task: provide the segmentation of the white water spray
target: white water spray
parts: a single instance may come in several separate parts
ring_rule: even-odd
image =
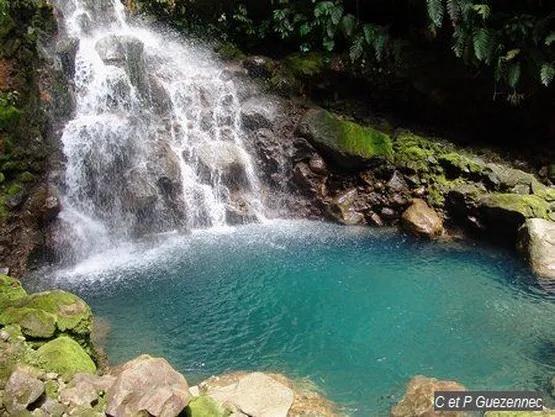
[[[242,141],[240,105],[232,75],[206,52],[182,43],[144,27],[127,23],[124,7],[118,0],[58,0],[57,6],[62,12],[67,35],[79,41],[75,62],[74,82],[76,105],[74,117],[65,127],[61,139],[66,160],[65,178],[62,188],[63,211],[60,216],[66,241],[71,248],[73,258],[81,259],[135,237],[151,233],[223,226],[233,223],[244,223],[264,219],[264,213],[255,169]]]

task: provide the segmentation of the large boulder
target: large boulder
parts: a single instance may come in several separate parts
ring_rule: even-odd
[[[293,390],[267,375],[259,372],[255,372],[242,377],[236,382],[226,386],[214,387],[209,387],[207,393],[211,397],[224,405],[234,409],[252,417],[286,417],[293,404],[295,397]]]
[[[44,385],[31,371],[19,366],[11,375],[8,380],[5,387],[5,405],[7,413],[14,415],[25,411],[29,405],[33,403],[41,396],[44,391]]]
[[[443,233],[443,224],[442,220],[436,212],[422,199],[413,199],[411,206],[403,213],[401,225],[406,232],[417,236],[431,238],[437,238]]]
[[[372,160],[378,158],[391,158],[393,154],[393,148],[389,136],[379,131],[369,127],[363,127],[353,122],[345,121],[322,109],[312,109],[307,111],[299,126],[299,134],[307,139],[319,150],[339,166],[347,171],[355,171],[365,166]]]
[[[244,188],[248,181],[247,175],[245,167],[246,163],[246,156],[243,150],[239,146],[232,142],[222,141],[205,141],[196,149],[200,164],[200,173],[206,182],[210,179],[212,173],[217,173],[221,176],[221,180],[231,189],[236,190]]]
[[[78,343],[72,339],[66,336],[61,336],[41,346],[33,355],[32,362],[36,364],[42,369],[64,375],[69,377],[79,372],[95,374],[96,370],[96,366],[92,359]]]
[[[542,219],[533,218],[527,220],[519,230],[519,237],[518,246],[520,250],[524,252],[529,261],[534,272],[542,279],[555,280],[555,223]]]
[[[107,414],[120,417],[137,417],[145,414],[160,417],[177,417],[189,403],[190,396],[188,384],[184,377],[173,369],[165,359],[151,357],[147,355],[143,355],[127,363],[122,366],[110,391],[107,398]]]
[[[26,292],[19,281],[13,278],[6,275],[0,274],[0,309],[3,309],[9,305],[13,304],[16,301],[22,299],[27,296]]]
[[[410,380],[407,387],[407,391],[404,397],[391,411],[391,417],[463,417],[467,414],[463,412],[434,412],[434,393],[437,391],[466,391],[465,387],[454,381],[443,381],[422,376],[416,376]]]

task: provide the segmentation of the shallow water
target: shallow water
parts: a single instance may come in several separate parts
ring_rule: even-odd
[[[408,379],[415,374],[454,379],[473,389],[546,389],[549,380],[555,373],[555,299],[539,290],[523,264],[508,253],[486,247],[468,244],[435,244],[413,240],[391,232],[360,228],[348,228],[323,223],[276,221],[261,225],[197,232],[188,236],[169,235],[97,256],[71,270],[42,275],[40,287],[57,286],[77,292],[91,304],[97,316],[108,319],[112,330],[105,343],[111,363],[124,362],[141,353],[164,356],[194,384],[211,375],[231,370],[269,370],[282,372],[291,377],[309,377],[328,397],[342,405],[351,416],[386,415],[390,406],[402,396]]]

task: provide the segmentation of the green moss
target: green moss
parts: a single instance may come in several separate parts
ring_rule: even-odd
[[[63,332],[67,331],[81,335],[89,335],[92,331],[92,325],[93,317],[89,306],[81,299],[75,295],[61,290],[51,291],[33,294],[26,298],[20,305],[22,307],[38,309],[49,313],[55,316],[58,329]]]
[[[355,123],[342,120],[327,111],[321,110],[316,110],[311,112],[305,121],[309,134],[316,143],[341,153],[353,155],[366,159],[377,157],[383,157],[390,158],[393,153],[392,143],[389,136],[381,132],[370,127],[363,127]]]
[[[0,130],[11,132],[15,130],[17,127],[18,122],[21,116],[21,111],[14,106],[9,104],[3,103],[0,99]]]
[[[235,60],[241,60],[245,58],[245,54],[235,45],[232,43],[226,42],[228,43],[223,43],[219,45],[215,48],[215,52],[224,60],[228,61]]]
[[[13,304],[17,300],[19,300],[27,296],[26,292],[19,281],[6,275],[0,274],[0,311],[4,309],[7,306]]]
[[[420,173],[427,173],[436,170],[441,170],[438,166],[438,157],[444,153],[451,150],[449,146],[417,135],[409,131],[403,131],[397,135],[394,141],[394,161],[399,167],[408,169]]]
[[[312,52],[307,54],[297,53],[289,56],[284,61],[285,70],[290,72],[297,77],[312,77],[321,73],[327,68],[326,57],[320,53]]]
[[[550,205],[543,199],[534,195],[525,195],[511,194],[496,193],[484,195],[479,202],[481,206],[503,210],[520,214],[525,218],[543,218],[548,219],[548,215],[550,211]]]
[[[30,308],[15,308],[11,307],[0,313],[0,324],[7,325],[12,324],[16,324],[21,327],[23,334],[30,337],[37,338],[49,338],[53,336],[56,330],[56,317],[53,315],[42,310]]]
[[[224,409],[221,405],[211,398],[203,395],[192,399],[186,408],[185,411],[187,417],[226,417],[231,414],[228,410]]]
[[[91,358],[79,344],[69,337],[61,336],[41,346],[34,354],[32,359],[33,363],[42,369],[48,372],[55,372],[67,376],[71,376],[78,372],[83,372],[92,374],[96,372],[96,366]]]
[[[57,383],[53,380],[49,380],[45,382],[45,389],[46,397],[50,399],[57,400],[59,396],[59,391],[58,393],[59,388]]]
[[[468,157],[457,152],[449,152],[439,156],[438,159],[439,163],[446,169],[446,171],[453,174],[453,176],[464,175],[475,175],[481,173],[484,167],[475,161]]]

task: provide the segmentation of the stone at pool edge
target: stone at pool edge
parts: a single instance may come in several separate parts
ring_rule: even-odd
[[[518,247],[524,254],[528,260],[533,271],[541,280],[555,280],[555,222],[548,221],[543,219],[535,218],[531,219],[527,219],[518,232]]]
[[[443,221],[435,211],[422,199],[413,199],[411,204],[403,214],[401,219],[401,223],[403,230],[410,234],[422,237],[433,239],[440,237],[443,231]]]
[[[66,336],[61,336],[45,344],[32,354],[30,362],[42,369],[64,375],[68,377],[80,372],[94,374],[96,371],[96,366],[92,359],[76,341]]]
[[[434,392],[439,391],[467,391],[464,386],[454,381],[444,381],[423,376],[415,376],[409,381],[406,393],[404,397],[391,411],[391,417],[466,417],[469,413],[461,412],[434,412]]]

